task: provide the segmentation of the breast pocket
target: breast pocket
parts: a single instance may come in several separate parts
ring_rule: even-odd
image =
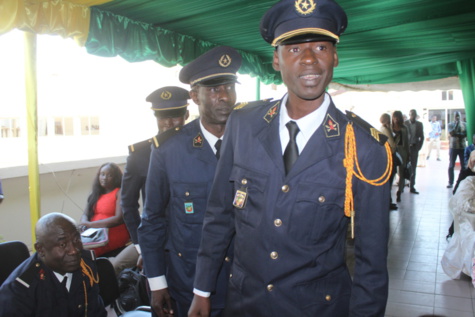
[[[172,217],[176,217],[180,222],[192,224],[202,224],[206,208],[208,193],[208,183],[201,182],[199,183],[176,183],[172,184],[172,198],[171,207],[168,211],[173,214]]]
[[[268,181],[269,175],[256,171],[243,168],[239,166],[234,166],[230,176],[230,180],[233,184],[233,202],[235,214],[238,225],[246,225],[254,228],[258,226],[262,218],[262,214],[265,210],[265,207],[267,192]]]
[[[323,239],[327,239],[330,234],[339,228],[341,221],[345,221],[343,208],[345,195],[344,188],[330,187],[326,184],[302,182],[298,186],[297,196],[290,220],[290,225],[291,237],[300,243],[309,244],[313,244]]]

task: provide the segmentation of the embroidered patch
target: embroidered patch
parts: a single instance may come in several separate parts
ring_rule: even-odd
[[[201,133],[197,133],[199,134],[193,139],[193,147],[203,147],[203,136],[202,138]]]
[[[163,91],[160,96],[162,98],[160,99],[167,100],[171,99],[172,95],[172,93],[168,91]]]
[[[279,108],[280,102],[274,105],[274,106],[270,108],[264,117],[264,120],[266,120],[266,122],[270,123],[274,117],[275,117],[277,113]]]
[[[222,56],[221,57],[219,60],[219,65],[224,68],[229,67],[231,64],[232,60],[230,56],[226,54]]]
[[[331,114],[327,114],[327,116],[324,122],[324,128],[325,134],[327,138],[340,136],[339,123],[334,120],[330,115]]]
[[[316,5],[315,1],[313,0],[296,0],[295,3],[295,8],[297,13],[302,16],[306,16],[310,14],[315,11]]]

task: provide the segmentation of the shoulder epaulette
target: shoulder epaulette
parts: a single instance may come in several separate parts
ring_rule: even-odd
[[[40,261],[33,261],[35,262],[31,262],[27,269],[19,276],[16,279],[16,281],[28,288],[29,288],[31,283],[34,279],[36,274],[45,274],[43,268],[42,270],[42,265]],[[40,276],[40,279],[44,279],[44,277]]]
[[[129,154],[141,149],[142,148],[146,147],[150,147],[150,145],[152,142],[153,138],[152,138],[139,142],[133,144],[128,146],[129,152]]]
[[[155,149],[156,148],[157,148],[165,142],[171,137],[174,135],[175,135],[181,131],[181,127],[176,127],[174,128],[173,128],[161,133],[158,135],[152,138],[152,143]]]
[[[242,102],[238,103],[234,106],[233,110],[237,110],[241,109],[245,107],[248,108],[263,105],[267,103],[273,99],[271,98],[267,98],[269,99],[256,100],[258,101]]]
[[[386,142],[388,138],[382,133],[367,122],[358,116],[354,113],[350,111],[346,111],[346,115],[349,121],[352,122],[374,138],[380,145],[384,145]]]

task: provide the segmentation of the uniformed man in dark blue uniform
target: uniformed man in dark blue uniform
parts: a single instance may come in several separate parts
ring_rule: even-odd
[[[189,116],[188,106],[189,92],[185,89],[173,86],[168,86],[155,90],[145,99],[152,104],[152,109],[157,120],[158,132],[157,136],[129,146],[129,154],[125,168],[122,184],[121,200],[121,204],[123,211],[123,217],[136,250],[136,251],[130,249],[128,253],[136,256],[141,253],[140,247],[138,242],[137,229],[140,224],[141,220],[139,209],[139,198],[142,194],[142,201],[145,202],[145,185],[150,158],[151,148],[159,146],[160,140],[160,134],[170,129],[180,127],[184,125]],[[141,257],[138,264],[141,268]],[[131,267],[130,262],[126,266]],[[132,266],[136,264],[132,262]]]
[[[191,85],[190,96],[199,109],[200,117],[184,126],[180,131],[168,131],[163,134],[168,140],[152,151],[146,186],[146,200],[139,232],[139,239],[144,262],[144,267],[152,292],[151,302],[157,316],[164,316],[171,308],[170,295],[175,301],[174,316],[186,316],[193,297],[193,285],[196,257],[201,236],[202,223],[209,193],[214,176],[219,154],[219,148],[227,120],[234,107],[236,100],[235,84],[237,80],[236,73],[241,64],[241,56],[232,47],[217,47],[202,55],[184,67],[180,72],[179,78],[183,82]],[[219,268],[217,272],[217,289],[212,298],[214,306],[213,316],[220,316],[223,309],[228,276],[229,264],[231,260],[225,252],[222,258],[217,260]]]
[[[17,267],[2,285],[0,289],[0,316],[11,317],[48,317],[55,316],[84,317],[105,317],[107,314],[100,296],[98,284],[99,279],[94,260],[95,260],[93,251],[84,251],[79,232],[73,219],[63,214],[57,213],[51,213],[40,218],[36,226],[36,239],[35,248],[37,252]]]
[[[227,245],[234,236],[234,257],[225,310],[225,316],[247,317],[312,316],[317,317],[384,316],[388,290],[388,278],[386,265],[389,224],[388,214],[389,186],[384,186],[391,172],[391,152],[384,137],[376,130],[352,113],[345,115],[337,109],[325,89],[332,80],[333,70],[338,64],[336,45],[347,25],[347,16],[338,4],[330,0],[282,0],[273,6],[261,19],[261,35],[274,47],[273,68],[280,72],[289,92],[282,99],[233,111],[228,121],[220,158],[208,203],[196,268],[195,296],[188,316],[209,316],[210,302],[202,292],[213,292],[220,261],[224,256]],[[346,240],[349,225],[355,242],[355,271],[352,279],[345,261]]]

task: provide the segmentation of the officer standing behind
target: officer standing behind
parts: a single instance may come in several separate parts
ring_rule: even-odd
[[[202,224],[209,194],[214,176],[219,154],[219,149],[228,117],[232,111],[236,100],[235,84],[237,80],[236,73],[241,64],[241,57],[232,47],[216,47],[196,59],[181,70],[179,77],[182,82],[191,85],[190,96],[199,109],[200,117],[186,125],[179,131],[168,131],[163,134],[170,138],[152,152],[146,187],[146,201],[139,233],[139,240],[142,251],[145,271],[152,291],[151,303],[156,315],[161,316],[172,310],[170,296],[176,301],[174,316],[186,316],[193,297],[193,284],[196,258],[201,236]],[[217,260],[217,290],[213,297],[213,316],[220,316],[223,308],[230,264],[230,259],[224,257]]]
[[[122,182],[121,203],[123,211],[123,217],[136,250],[129,250],[128,254],[141,254],[138,238],[137,230],[140,224],[141,220],[139,209],[139,198],[142,193],[142,201],[145,202],[145,185],[150,159],[151,147],[159,147],[160,139],[160,134],[170,129],[183,126],[189,115],[188,107],[189,92],[185,89],[173,86],[168,86],[155,90],[145,99],[152,104],[152,109],[157,120],[158,134],[152,138],[129,146],[129,154],[126,164]],[[137,265],[142,267],[140,256]]]
[[[389,226],[389,186],[383,186],[389,177],[391,169],[391,152],[384,136],[351,112],[346,116],[337,109],[325,89],[332,80],[333,70],[339,63],[335,44],[348,24],[344,10],[331,0],[282,0],[269,9],[261,21],[261,36],[274,46],[273,68],[280,72],[289,92],[280,100],[268,102],[262,105],[235,110],[228,120],[222,151],[208,203],[196,268],[195,295],[188,316],[209,316],[210,302],[203,292],[213,292],[220,261],[224,256],[226,248],[234,234],[234,256],[225,311],[227,316],[308,316],[331,317],[356,316],[384,316],[388,292],[387,249]],[[355,238],[355,273],[352,281],[345,261],[345,249],[350,215]]]
[[[2,285],[0,289],[0,316],[30,316],[45,317],[58,316],[81,317],[105,317],[107,314],[100,296],[98,283],[99,279],[95,264],[93,251],[84,251],[79,232],[73,219],[61,213],[49,213],[39,219],[36,225],[36,239],[35,248],[37,252],[17,267]]]
[[[416,120],[417,116],[417,113],[415,109],[411,109],[409,113],[409,120],[406,120],[405,124],[408,129],[409,145],[409,157],[412,171],[410,181],[410,192],[413,194],[420,194],[415,188],[416,169],[418,162],[419,152],[421,149],[424,141],[424,137],[423,126],[421,122]]]

